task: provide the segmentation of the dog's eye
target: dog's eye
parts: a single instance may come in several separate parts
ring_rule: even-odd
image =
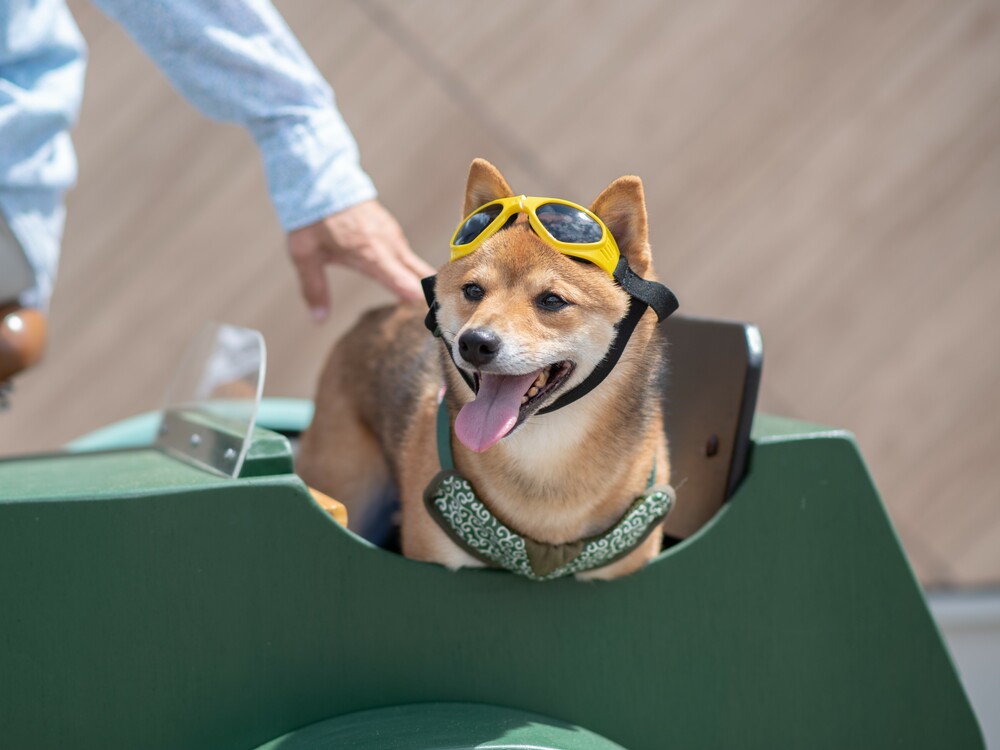
[[[474,301],[478,301],[483,299],[485,292],[478,284],[472,283],[467,283],[461,288],[467,300]]]
[[[546,310],[553,311],[561,309],[569,304],[566,300],[553,293],[546,293],[539,297],[538,302],[539,306]]]

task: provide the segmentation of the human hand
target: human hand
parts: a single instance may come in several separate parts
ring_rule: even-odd
[[[298,273],[302,294],[314,320],[319,323],[327,317],[330,307],[329,291],[325,273],[326,264],[344,265],[369,276],[406,301],[420,301],[424,299],[418,280],[434,273],[433,268],[413,253],[397,221],[378,201],[370,199],[288,234],[288,250]]]

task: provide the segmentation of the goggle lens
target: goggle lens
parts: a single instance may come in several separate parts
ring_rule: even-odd
[[[475,240],[497,217],[503,211],[503,206],[499,204],[493,204],[485,207],[471,215],[463,224],[456,233],[455,238],[452,244],[456,246],[466,245]]]
[[[535,212],[538,219],[544,227],[554,239],[560,242],[576,244],[590,244],[600,242],[603,237],[603,228],[592,217],[585,212],[568,205],[556,203],[548,203],[538,207]]]

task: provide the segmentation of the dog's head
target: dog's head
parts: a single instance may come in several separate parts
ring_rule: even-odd
[[[453,360],[473,378],[478,388],[475,400],[463,406],[455,425],[457,437],[469,448],[480,453],[489,448],[531,416],[585,379],[604,358],[615,339],[617,326],[629,309],[629,295],[599,266],[564,255],[536,234],[522,213],[510,225],[485,240],[479,249],[444,266],[438,274],[435,289],[438,305],[437,320]],[[601,193],[589,209],[606,224],[631,268],[642,277],[651,274],[651,255],[647,240],[647,219],[641,180],[632,176],[619,178]],[[490,163],[478,159],[471,165],[466,192],[464,216],[488,202],[515,195],[499,171]]]

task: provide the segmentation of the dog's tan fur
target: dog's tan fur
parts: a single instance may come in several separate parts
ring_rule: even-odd
[[[528,372],[568,358],[577,364],[570,378],[542,406],[568,391],[592,371],[614,340],[614,324],[626,314],[630,298],[596,266],[566,258],[536,236],[521,215],[513,226],[489,238],[477,251],[440,269],[436,287],[443,344],[429,335],[422,325],[424,310],[406,305],[371,311],[334,347],[318,385],[315,420],[302,439],[297,468],[307,483],[344,502],[353,520],[363,518],[366,503],[394,482],[401,498],[403,553],[412,558],[457,567],[483,564],[458,547],[428,515],[421,496],[439,468],[435,436],[437,397],[441,384],[447,383],[447,404],[452,425],[461,407],[473,397],[444,349],[468,328],[490,328],[503,340],[503,363],[514,372]],[[656,484],[669,483],[669,464],[658,391],[662,364],[653,311],[645,313],[617,366],[598,387],[576,402],[547,415],[534,415],[484,453],[475,453],[453,439],[455,466],[499,519],[526,536],[556,545],[603,532],[619,519],[645,487],[655,455]],[[647,237],[647,222],[641,182],[637,177],[623,177],[611,184],[590,207],[607,224],[635,273],[654,279]],[[473,162],[466,191],[465,215],[492,199],[514,195],[501,174],[486,161]],[[660,534],[654,534],[618,562],[579,577],[612,578],[635,571],[659,551]],[[538,297],[551,291],[572,304],[556,312],[538,309]],[[487,291],[481,302],[467,301],[461,287],[473,281]]]

